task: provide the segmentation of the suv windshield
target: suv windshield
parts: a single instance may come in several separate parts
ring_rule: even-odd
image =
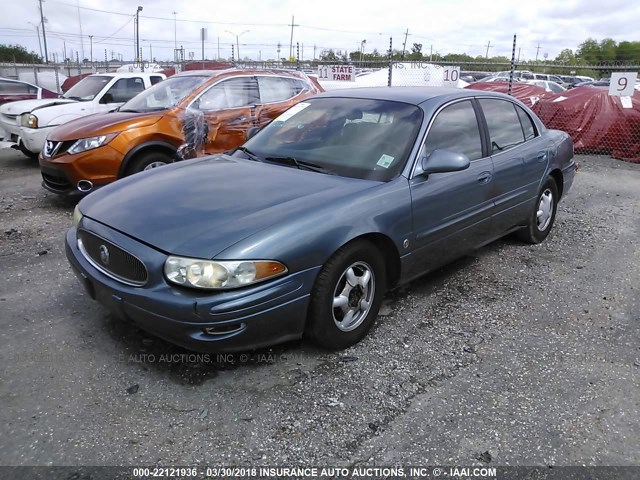
[[[160,82],[141,93],[136,96],[122,106],[119,111],[124,112],[140,112],[160,110],[171,108],[175,106],[198,86],[208,79],[208,76],[176,76]]]
[[[72,99],[82,101],[92,101],[95,97],[113,77],[109,76],[89,76],[80,81],[66,92],[63,96],[63,98]]]
[[[411,151],[423,118],[422,110],[414,105],[392,101],[350,98],[316,98],[297,104],[281,115],[244,145],[260,160],[298,167],[307,165],[316,170],[348,177],[372,180],[387,181],[398,175],[404,166]],[[233,155],[246,156],[241,149]]]

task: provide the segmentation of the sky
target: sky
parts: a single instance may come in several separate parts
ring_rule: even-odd
[[[300,44],[301,58],[309,60],[319,56],[324,49],[356,51],[363,45],[365,52],[387,51],[391,37],[394,49],[402,50],[407,30],[406,50],[416,43],[422,44],[422,53],[465,53],[470,55],[511,56],[513,35],[517,35],[516,51],[521,60],[553,58],[564,48],[575,50],[586,38],[640,41],[640,3],[636,0],[538,0],[534,2],[461,0],[397,0],[390,2],[354,0],[295,1],[291,0],[192,0],[188,2],[177,0],[68,0],[42,0],[49,57],[61,59],[65,51],[89,59],[92,49],[95,60],[120,56],[126,61],[134,58],[134,22],[137,5],[144,7],[139,16],[140,45],[147,60],[152,56],[161,61],[174,59],[174,46],[184,47],[185,57],[200,60],[202,55],[201,28],[206,28],[205,59],[230,58],[232,44],[238,44],[241,57],[256,60],[278,59],[278,42],[281,57],[289,57],[293,18],[293,51]],[[31,51],[40,52],[37,29],[41,22],[38,0],[2,0],[2,14],[0,18],[0,44],[19,44]]]

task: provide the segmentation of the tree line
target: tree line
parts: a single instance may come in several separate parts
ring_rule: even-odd
[[[606,38],[600,41],[589,37],[574,50],[565,48],[553,59],[518,61],[518,65],[523,65],[539,63],[573,66],[586,66],[617,62],[623,64],[640,64],[640,41],[622,41],[618,43],[614,39]],[[392,54],[393,61],[433,61],[479,63],[510,63],[511,59],[504,56],[471,56],[464,53],[451,53],[442,55],[437,52],[423,52],[423,44],[415,43],[407,50],[393,49]],[[320,56],[320,61],[347,61],[380,62],[387,60],[389,52],[380,52],[374,49],[371,53],[362,51],[343,51],[325,50]]]

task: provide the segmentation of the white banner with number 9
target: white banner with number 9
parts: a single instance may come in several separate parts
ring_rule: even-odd
[[[612,73],[609,88],[609,95],[616,96],[629,96],[633,95],[638,72],[622,72],[620,73]]]

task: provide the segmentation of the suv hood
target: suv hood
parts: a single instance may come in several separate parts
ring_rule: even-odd
[[[321,207],[336,206],[336,217],[340,209],[350,204],[344,197],[380,185],[380,182],[355,179],[295,169],[290,167],[232,158],[223,154],[207,158],[187,161],[130,176],[99,189],[82,200],[79,207],[83,215],[169,254],[200,258],[211,258],[237,242],[268,227],[290,221],[301,215],[308,215]]]
[[[56,141],[66,141],[118,132],[125,130],[139,128],[149,126],[158,122],[164,114],[163,112],[155,112],[142,114],[138,113],[130,113],[113,111],[113,112],[93,114],[76,119],[60,125],[54,128],[48,135],[48,139]]]
[[[20,114],[31,112],[39,108],[56,105],[72,103],[79,103],[75,100],[60,98],[52,98],[48,99],[44,99],[24,100],[12,102],[0,106],[0,112],[7,115],[22,115]]]

